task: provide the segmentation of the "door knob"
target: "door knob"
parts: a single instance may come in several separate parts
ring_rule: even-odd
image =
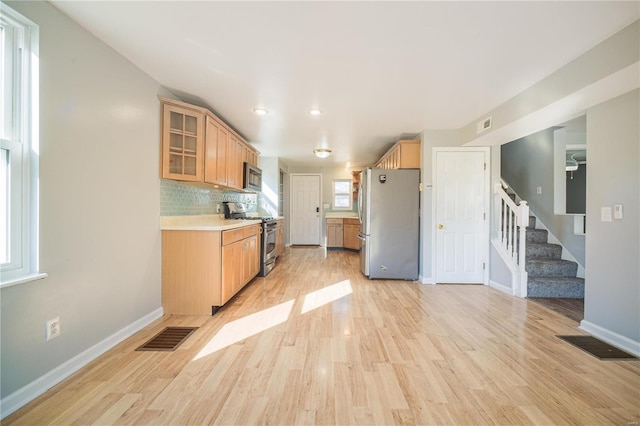
[[[444,227],[444,225],[442,224],[438,224],[438,229],[443,229]]]

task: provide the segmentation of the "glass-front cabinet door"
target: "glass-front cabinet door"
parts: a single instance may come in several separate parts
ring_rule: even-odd
[[[173,105],[163,104],[163,157],[162,178],[187,181],[202,181],[203,175],[203,113],[198,111]]]

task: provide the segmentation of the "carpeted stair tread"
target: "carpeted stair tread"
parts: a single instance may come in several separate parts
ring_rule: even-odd
[[[577,263],[571,261],[559,259],[527,259],[525,270],[528,272],[528,276],[539,277],[575,277],[577,272]]]
[[[578,266],[576,262],[561,259],[563,250],[561,245],[548,243],[548,231],[544,229],[536,229],[537,218],[530,214],[528,226],[526,230],[526,263],[525,268],[528,274],[527,297],[560,298],[584,298],[584,279],[576,277]],[[519,244],[519,233],[516,232],[516,244]]]
[[[526,254],[528,259],[560,259],[562,254],[562,246],[557,244],[543,243],[528,243],[526,247]]]
[[[526,233],[526,242],[529,243],[531,242],[536,243],[546,243],[548,236],[548,231],[543,229],[527,228]]]
[[[584,279],[573,277],[533,277],[529,276],[528,283],[527,297],[563,298],[584,298]]]

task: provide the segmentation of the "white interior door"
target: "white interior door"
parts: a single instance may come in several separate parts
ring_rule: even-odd
[[[290,218],[291,233],[290,238],[291,244],[298,245],[321,245],[321,222],[320,218],[321,192],[321,179],[320,175],[300,175],[292,174],[290,190],[291,197],[290,204],[291,205]]]
[[[436,218],[436,249],[435,253],[436,261],[436,283],[484,283],[484,266],[488,244],[488,236],[486,231],[487,201],[488,182],[487,178],[489,171],[485,168],[487,151],[435,151]]]

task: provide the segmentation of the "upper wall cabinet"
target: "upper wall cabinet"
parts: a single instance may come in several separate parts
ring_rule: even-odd
[[[228,186],[228,181],[227,171],[229,160],[228,152],[229,136],[228,130],[212,116],[206,115],[205,140],[205,168],[204,181],[215,185]]]
[[[203,115],[200,111],[175,105],[163,104],[162,129],[162,178],[186,181],[202,181],[203,175]]]
[[[257,167],[259,152],[249,144],[219,118],[206,109],[163,97],[159,97],[162,104],[162,177],[168,179],[206,183],[221,187],[239,190],[243,188],[243,165],[245,161]]]
[[[376,167],[384,169],[413,169],[420,168],[420,140],[399,140],[392,146],[375,165]]]

